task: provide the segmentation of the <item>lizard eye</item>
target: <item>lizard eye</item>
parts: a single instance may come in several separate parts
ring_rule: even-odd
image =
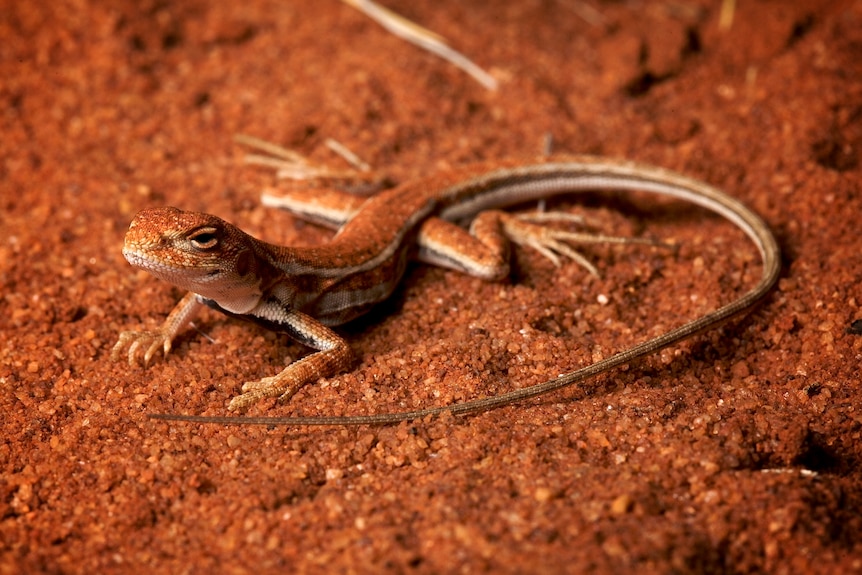
[[[216,229],[211,227],[204,227],[206,228],[201,228],[189,234],[189,240],[194,248],[202,250],[210,250],[218,246],[219,240]]]

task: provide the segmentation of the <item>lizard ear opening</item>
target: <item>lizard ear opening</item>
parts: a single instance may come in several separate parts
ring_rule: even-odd
[[[236,260],[235,269],[236,273],[241,277],[245,276],[250,272],[253,265],[254,255],[248,251],[244,251],[239,254]]]
[[[193,231],[189,234],[188,238],[194,248],[202,250],[211,250],[219,245],[219,238],[217,233],[217,229],[213,227],[203,227]]]

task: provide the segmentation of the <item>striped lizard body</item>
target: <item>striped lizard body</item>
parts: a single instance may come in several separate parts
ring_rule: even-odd
[[[204,422],[264,424],[339,424],[390,423],[447,411],[465,413],[488,409],[558,389],[659,350],[753,308],[774,285],[780,270],[779,247],[765,223],[744,205],[712,186],[666,170],[634,163],[594,157],[549,158],[530,165],[511,163],[473,166],[401,185],[365,200],[332,192],[316,199],[263,195],[263,204],[289,209],[302,217],[340,230],[330,243],[317,247],[284,247],[260,241],[215,216],[166,208],[142,210],[134,219],[125,238],[124,255],[131,264],[188,291],[157,332],[122,332],[111,354],[117,359],[126,347],[130,364],[142,353],[146,364],[160,347],[167,354],[175,337],[204,305],[286,334],[299,342],[316,350],[276,375],[243,385],[243,393],[231,400],[228,410],[242,409],[264,397],[287,399],[305,384],[349,369],[355,360],[348,343],[330,328],[355,318],[389,296],[398,284],[410,258],[491,280],[508,275],[508,243],[531,246],[557,263],[561,256],[574,259],[594,274],[596,269],[568,245],[573,242],[657,243],[650,240],[588,235],[547,228],[536,218],[508,214],[498,208],[566,193],[609,190],[648,192],[693,203],[719,214],[743,230],[759,249],[763,264],[760,282],[737,300],[681,326],[589,366],[543,383],[489,398],[410,412],[362,416],[277,418],[269,417],[205,417],[163,414],[154,417]],[[470,221],[469,232],[457,224]]]

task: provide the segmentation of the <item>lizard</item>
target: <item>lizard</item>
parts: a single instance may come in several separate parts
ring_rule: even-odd
[[[116,361],[126,348],[130,365],[141,359],[145,366],[160,347],[167,355],[175,337],[204,306],[282,333],[316,351],[287,366],[280,374],[242,385],[242,394],[232,398],[227,410],[242,410],[265,396],[287,400],[303,385],[350,369],[355,359],[348,343],[331,328],[359,316],[394,292],[410,258],[493,281],[508,275],[509,243],[531,246],[558,265],[561,256],[573,259],[595,274],[597,270],[566,242],[627,242],[655,244],[654,240],[587,235],[543,226],[557,214],[514,215],[500,208],[566,193],[609,190],[646,192],[690,202],[717,214],[740,228],[758,248],[762,263],[761,277],[755,286],[735,300],[682,325],[587,366],[543,382],[490,397],[406,412],[339,416],[260,417],[148,414],[153,419],[225,424],[290,425],[388,424],[442,413],[463,414],[491,409],[560,389],[658,351],[751,310],[772,289],[780,274],[780,249],[766,222],[741,202],[707,183],[658,167],[598,156],[546,157],[531,164],[507,161],[463,167],[396,186],[367,199],[336,191],[318,191],[304,196],[263,194],[262,204],[291,210],[301,218],[340,230],[329,243],[314,247],[287,247],[266,243],[215,216],[167,207],[145,209],[135,216],[125,237],[123,254],[131,264],[188,291],[157,331],[122,331],[111,355]],[[469,231],[457,224],[472,220]]]

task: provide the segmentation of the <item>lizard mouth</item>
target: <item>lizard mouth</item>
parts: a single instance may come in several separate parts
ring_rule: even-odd
[[[137,251],[129,249],[123,249],[123,255],[129,264],[136,268],[145,270],[161,278],[170,278],[177,269],[173,266],[169,265],[155,259],[149,258]]]
[[[123,249],[122,253],[124,257],[129,263],[135,267],[144,267],[144,263],[146,260],[137,252],[133,250],[127,249]]]

